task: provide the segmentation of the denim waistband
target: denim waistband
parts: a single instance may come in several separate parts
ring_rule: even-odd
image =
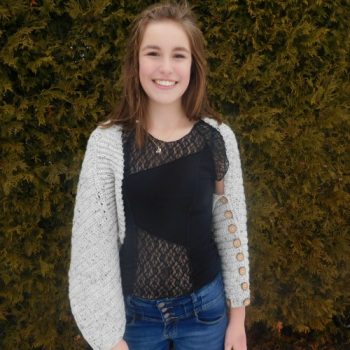
[[[209,307],[211,303],[215,303],[218,298],[222,298],[222,294],[224,293],[222,274],[220,271],[213,280],[192,293],[183,296],[177,297],[153,299],[146,299],[132,295],[127,295],[125,299],[129,308],[133,309],[134,312],[143,316],[156,316],[160,312],[166,315],[170,309],[171,313],[174,317],[182,318],[180,317],[186,317],[192,314]]]

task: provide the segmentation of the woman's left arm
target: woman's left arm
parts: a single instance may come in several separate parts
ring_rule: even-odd
[[[245,195],[240,157],[239,151],[235,135],[230,127],[227,124],[223,123],[217,127],[221,137],[216,140],[217,144],[223,143],[228,162],[228,166],[225,173],[220,172],[221,181],[217,181],[216,186],[216,192],[213,196],[212,221],[214,238],[216,243],[221,260],[222,270],[226,297],[230,308],[239,308],[250,304],[249,271],[249,261],[248,240],[246,218],[247,217]],[[220,144],[218,147],[221,153],[222,146]]]
[[[247,345],[245,329],[245,306],[240,307],[229,308],[229,323],[225,335],[225,350],[247,350]],[[215,191],[216,195],[224,195],[224,180],[219,180],[221,181],[216,181],[216,186]],[[227,299],[229,304],[231,304],[229,299]]]
[[[224,350],[247,350],[247,344],[245,328],[245,306],[241,307],[231,308],[229,314],[229,323],[225,335],[225,345]]]
[[[237,142],[234,134],[231,128],[223,122],[219,127],[225,146],[226,153],[229,164],[228,168],[223,180],[216,182],[216,192],[213,199],[213,230],[222,264],[222,268],[226,298],[229,306],[229,324],[226,331],[225,344],[225,350],[247,350],[245,328],[245,307],[250,304],[248,242],[246,222],[246,206],[240,157]]]

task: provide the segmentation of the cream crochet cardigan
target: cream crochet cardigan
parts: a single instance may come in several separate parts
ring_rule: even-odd
[[[123,337],[125,329],[125,313],[120,274],[119,251],[125,236],[125,217],[122,196],[122,186],[124,161],[120,126],[116,125],[107,129],[97,128],[90,134],[80,174],[75,202],[71,246],[71,258],[69,270],[69,296],[72,313],[83,336],[94,350],[109,350]],[[213,195],[213,231],[221,259],[226,299],[232,308],[249,304],[249,264],[246,222],[246,209],[240,158],[235,136],[231,128],[225,123],[218,124],[216,120],[203,116],[204,121],[216,128],[222,135],[225,142],[227,156],[229,161],[229,167],[224,179],[225,195]]]

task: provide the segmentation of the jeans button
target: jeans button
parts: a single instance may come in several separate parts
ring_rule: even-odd
[[[166,318],[168,318],[170,315],[170,313],[167,313],[163,316]]]
[[[157,305],[161,308],[165,305],[165,304],[166,303],[162,302]]]

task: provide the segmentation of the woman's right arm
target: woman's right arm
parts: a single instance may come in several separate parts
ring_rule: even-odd
[[[116,346],[111,349],[112,350],[129,350],[127,343],[126,344],[125,339],[124,341],[123,339],[119,341],[116,345]]]
[[[109,155],[114,152],[110,144],[106,144],[107,140],[104,129],[97,128],[92,133],[89,138],[79,178],[75,203],[72,231],[71,250],[71,258],[69,270],[69,297],[72,313],[79,328],[84,338],[94,350],[110,350],[115,344],[119,346],[118,350],[127,348],[122,339],[125,329],[125,310],[121,284],[118,243],[117,242],[118,231],[115,196],[114,175]]]

